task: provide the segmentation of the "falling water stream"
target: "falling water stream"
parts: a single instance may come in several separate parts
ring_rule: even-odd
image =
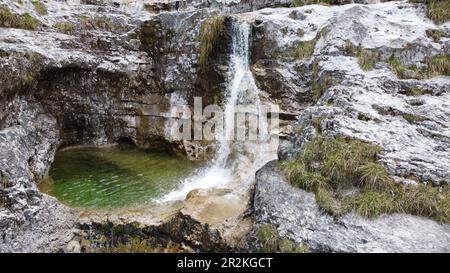
[[[225,97],[224,114],[224,129],[217,139],[217,150],[215,158],[211,166],[203,169],[196,175],[188,178],[179,189],[172,192],[165,196],[161,201],[171,201],[184,199],[189,192],[195,189],[207,189],[223,187],[229,187],[234,188],[247,185],[253,180],[255,172],[267,162],[276,158],[276,150],[279,142],[274,142],[267,132],[268,124],[263,120],[259,120],[259,140],[234,140],[237,127],[235,116],[238,106],[245,106],[247,110],[257,116],[261,116],[261,110],[260,91],[256,85],[253,75],[250,69],[250,41],[251,27],[249,23],[234,19],[232,25],[232,52],[229,62],[229,70]]]

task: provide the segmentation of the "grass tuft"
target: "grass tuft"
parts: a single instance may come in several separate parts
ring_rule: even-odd
[[[369,71],[374,69],[375,65],[379,60],[379,58],[378,54],[375,50],[367,49],[360,49],[357,53],[358,62],[361,68],[365,71]]]
[[[312,56],[314,52],[315,47],[317,40],[318,39],[311,39],[313,40],[302,42],[300,42],[294,49],[292,53],[292,56],[297,59],[304,59]]]
[[[4,6],[0,6],[0,27],[15,28],[17,28],[29,30],[35,30],[39,28],[40,24],[40,22],[29,14],[25,13],[20,15],[12,12],[8,8]]]
[[[422,184],[415,186],[405,186],[394,183],[383,165],[375,160],[382,151],[379,146],[361,141],[342,137],[330,138],[319,136],[303,146],[302,151],[296,159],[286,164],[285,170],[291,183],[296,186],[315,193],[317,204],[326,212],[334,216],[340,216],[352,210],[365,217],[375,217],[385,213],[406,213],[414,215],[428,217],[441,222],[450,223],[450,194],[449,186],[445,185],[442,189]],[[351,194],[343,194],[351,190]]]
[[[427,118],[422,116],[408,113],[406,113],[402,115],[403,118],[411,124],[417,124],[426,120],[427,120]]]
[[[53,25],[53,27],[57,29],[59,32],[67,34],[71,34],[75,31],[76,27],[77,26],[73,23],[65,21],[61,21],[63,22],[58,22]]]
[[[442,37],[448,37],[448,34],[445,32],[441,30],[435,29],[428,29],[427,28],[426,33],[428,37],[433,39],[434,42],[438,43]]]
[[[258,236],[259,240],[261,243],[261,252],[268,253],[273,253],[277,252],[278,244],[278,233],[276,227],[270,224],[264,224],[259,228],[258,232]]]
[[[219,41],[220,36],[223,34],[224,30],[225,16],[216,15],[206,19],[203,24],[200,33],[200,42],[199,63],[200,67],[205,67],[215,46]]]
[[[47,7],[41,2],[39,1],[41,0],[32,0],[31,2],[33,5],[35,9],[38,13],[38,14],[42,15],[46,15],[47,13]]]

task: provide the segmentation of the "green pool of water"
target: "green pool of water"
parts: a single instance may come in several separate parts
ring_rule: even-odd
[[[78,148],[58,152],[49,174],[49,177],[39,184],[40,190],[57,198],[62,202],[73,207],[86,208],[120,208],[149,203],[176,188],[187,176],[191,175],[198,166],[186,159],[171,155],[160,153],[143,151],[136,148],[126,148],[114,147],[112,148]]]

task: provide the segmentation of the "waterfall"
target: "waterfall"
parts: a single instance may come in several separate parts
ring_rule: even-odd
[[[238,141],[234,140],[236,131],[235,114],[239,106],[244,106],[251,109],[251,112],[257,116],[261,114],[261,108],[260,93],[250,68],[250,39],[251,27],[249,23],[234,20],[232,24],[232,51],[229,62],[229,70],[227,84],[223,117],[224,117],[223,132],[218,136],[217,143],[217,150],[215,158],[212,165],[202,170],[196,175],[186,180],[183,184],[182,188],[168,194],[163,201],[179,200],[184,199],[191,190],[215,188],[226,186],[246,185],[254,176],[255,172],[267,162],[276,158],[276,150],[278,146],[278,138],[275,145],[266,139],[260,141],[240,140]],[[267,131],[268,127],[267,122],[259,121],[259,132]],[[234,155],[232,161],[230,155]],[[266,132],[263,136],[268,136]],[[240,157],[241,160],[235,159]]]

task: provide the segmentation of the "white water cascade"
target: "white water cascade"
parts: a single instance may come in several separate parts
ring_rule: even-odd
[[[244,106],[257,116],[261,114],[260,91],[256,85],[255,80],[250,69],[250,41],[251,27],[249,23],[234,20],[232,30],[232,52],[229,62],[230,66],[228,76],[224,109],[224,125],[222,133],[217,136],[217,152],[212,165],[202,170],[197,174],[184,181],[181,188],[170,193],[164,197],[163,201],[183,200],[189,192],[195,189],[228,188],[235,190],[239,188],[245,189],[253,179],[256,171],[269,161],[277,158],[278,139],[270,137],[268,133],[260,135],[258,140],[234,140],[236,131],[235,114],[238,106]],[[259,133],[267,132],[269,124],[264,120],[259,120]]]

